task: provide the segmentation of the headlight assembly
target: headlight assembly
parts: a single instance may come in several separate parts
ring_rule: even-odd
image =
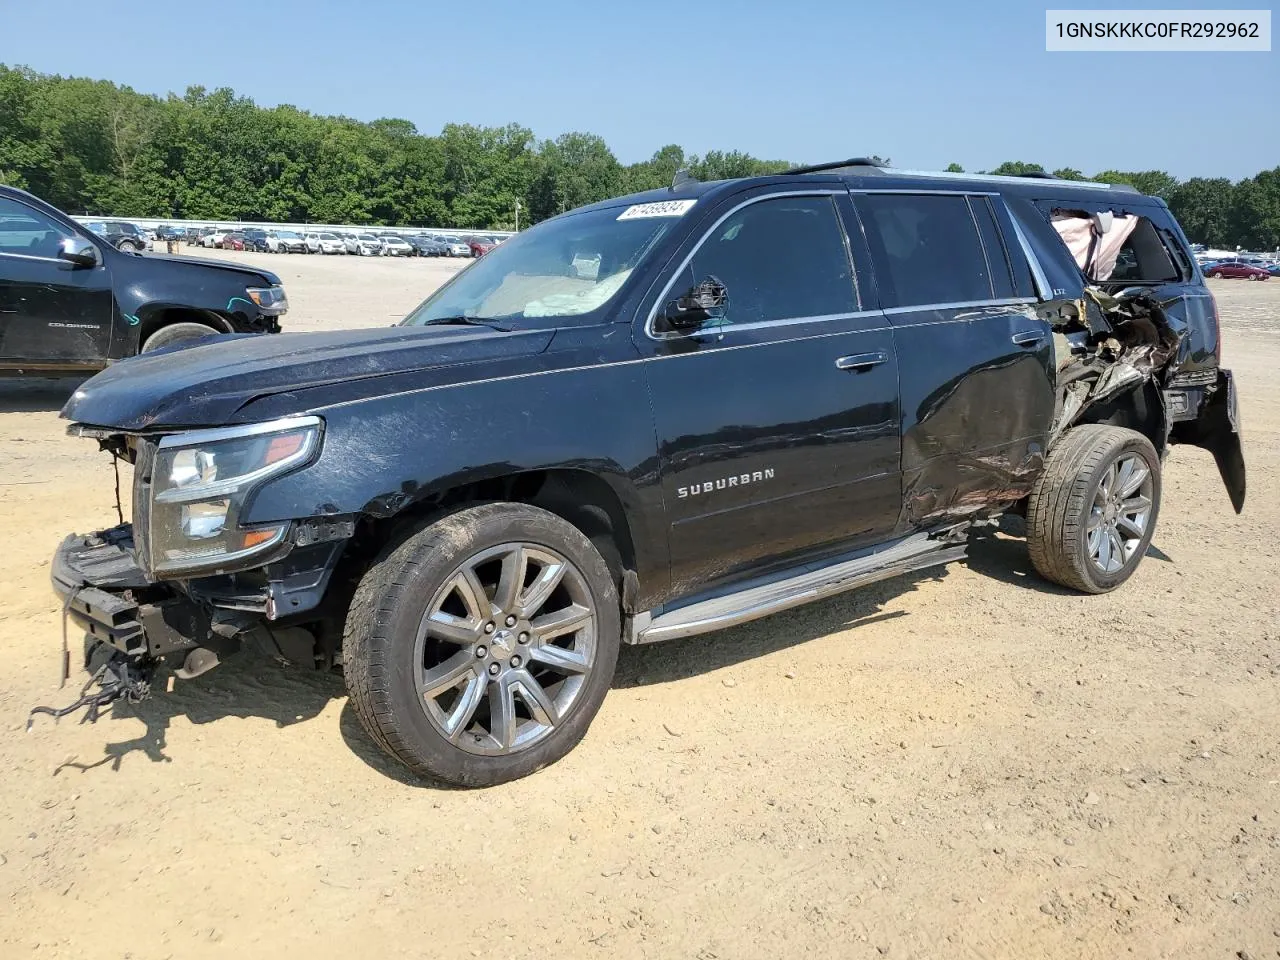
[[[160,441],[152,470],[150,513],[147,524],[151,567],[159,575],[216,571],[269,549],[284,540],[289,523],[243,529],[238,519],[250,493],[265,481],[310,463],[319,448],[323,425],[319,417],[297,417],[261,424],[171,435]]]
[[[259,308],[263,314],[278,315],[288,311],[288,302],[283,287],[277,284],[269,287],[255,288],[247,288],[246,292],[248,296]]]

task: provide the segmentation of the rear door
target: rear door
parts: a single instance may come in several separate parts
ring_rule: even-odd
[[[109,267],[102,264],[92,267],[76,266],[58,256],[62,240],[74,234],[69,228],[15,198],[0,195],[0,362],[12,366],[19,362],[35,365],[61,366],[95,362],[107,358],[112,334],[114,306]]]
[[[636,340],[646,362],[657,435],[662,488],[668,512],[673,596],[689,595],[812,555],[887,539],[896,526],[900,500],[897,374],[894,334],[878,311],[861,306],[847,238],[838,211],[839,191],[761,189],[724,200],[689,238]],[[728,292],[724,317],[691,332],[661,331],[654,316],[666,302],[713,276]]]
[[[997,195],[892,191],[857,191],[853,196],[874,262],[879,300],[894,331],[900,375],[903,500],[900,530],[930,527],[1026,497],[1043,460],[1055,412],[1056,388],[1051,325],[1037,313],[1037,298],[1027,261]]]

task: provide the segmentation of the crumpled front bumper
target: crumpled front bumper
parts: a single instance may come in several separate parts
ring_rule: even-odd
[[[87,535],[74,534],[64,539],[56,551],[51,566],[51,579],[55,592],[62,598],[68,619],[85,633],[87,641],[100,641],[130,657],[154,659],[198,647],[211,633],[208,613],[173,584],[151,581],[136,561],[131,524],[123,524],[111,529]]]

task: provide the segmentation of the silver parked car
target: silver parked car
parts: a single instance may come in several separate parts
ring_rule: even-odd
[[[400,256],[409,257],[414,255],[414,247],[401,237],[397,235],[384,235],[379,237],[384,247],[384,255],[389,256]]]

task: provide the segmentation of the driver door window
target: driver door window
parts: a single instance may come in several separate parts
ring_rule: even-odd
[[[0,254],[11,254],[51,258],[58,257],[61,241],[69,234],[61,226],[33,209],[6,197],[0,197]]]
[[[856,291],[845,240],[830,196],[793,196],[760,201],[740,208],[712,229],[684,272],[688,287],[714,276],[728,291],[722,324],[736,325],[767,323],[789,319],[822,317],[852,313],[858,309]]]

